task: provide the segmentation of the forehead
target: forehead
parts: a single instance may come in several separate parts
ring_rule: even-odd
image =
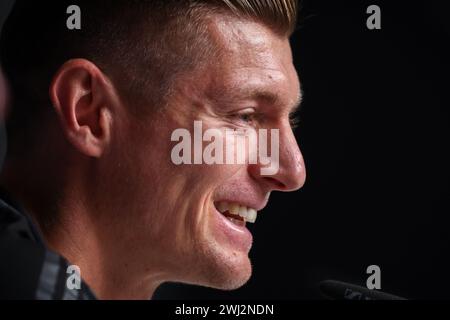
[[[297,73],[293,64],[289,39],[273,32],[267,27],[257,22],[230,17],[215,19],[211,25],[211,32],[219,50],[218,58],[208,72],[210,81],[209,94],[214,100],[228,100],[232,102],[236,100],[255,99],[267,102],[285,105],[296,105],[300,99],[300,85]]]

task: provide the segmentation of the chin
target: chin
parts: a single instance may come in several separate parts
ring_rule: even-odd
[[[229,249],[216,248],[216,250],[209,250],[209,254],[205,255],[201,265],[203,266],[196,270],[201,270],[201,274],[198,275],[199,277],[195,284],[198,285],[228,291],[237,289],[245,285],[251,277],[252,273],[252,265],[247,253],[236,251],[229,251]]]

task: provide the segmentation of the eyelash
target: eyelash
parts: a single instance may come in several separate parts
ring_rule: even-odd
[[[232,119],[233,118],[238,121],[241,121],[248,125],[253,125],[256,120],[257,122],[257,114],[254,110],[250,112],[243,112],[232,115]]]
[[[258,114],[254,111],[252,112],[246,112],[238,113],[232,116],[233,118],[243,122],[247,124],[248,125],[255,125],[255,122],[259,121],[258,116]],[[300,120],[298,112],[294,112],[294,113],[289,114],[289,122],[292,129],[293,130],[297,129],[300,123]]]
[[[247,123],[251,123],[250,122],[255,120],[255,116],[254,114],[246,113],[244,114],[242,114],[238,115],[241,120]]]
[[[298,128],[300,121],[299,115],[296,113],[292,113],[289,115],[289,119],[292,130],[294,130]]]

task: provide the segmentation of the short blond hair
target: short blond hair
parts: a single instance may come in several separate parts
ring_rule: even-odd
[[[237,15],[255,18],[282,33],[289,35],[295,30],[298,7],[298,0],[220,0],[217,2],[220,2],[227,6],[231,11]]]
[[[51,105],[48,95],[48,87],[55,72],[68,60],[74,58],[84,58],[91,61],[111,77],[124,94],[144,105],[157,105],[163,103],[173,81],[181,71],[195,67],[212,56],[207,50],[210,45],[209,31],[205,23],[205,18],[209,13],[220,12],[258,21],[266,25],[282,36],[290,36],[295,28],[298,6],[298,0],[116,0],[112,1],[96,0],[43,0],[39,1],[17,0],[3,30],[0,45],[4,70],[9,80],[13,102],[8,123],[9,138],[14,141],[14,136],[28,136],[33,137],[39,114],[45,110],[49,111]],[[82,9],[82,29],[76,32],[68,30],[65,23],[67,7],[75,3]],[[14,148],[14,142],[10,140],[10,145]]]

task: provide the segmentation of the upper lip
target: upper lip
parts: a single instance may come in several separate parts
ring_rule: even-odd
[[[215,200],[214,203],[222,202],[235,203],[239,204],[240,205],[245,206],[248,208],[252,208],[258,211],[262,210],[267,204],[267,200],[258,201],[247,199],[241,199],[233,198],[235,199],[225,198],[220,198],[222,199]]]

